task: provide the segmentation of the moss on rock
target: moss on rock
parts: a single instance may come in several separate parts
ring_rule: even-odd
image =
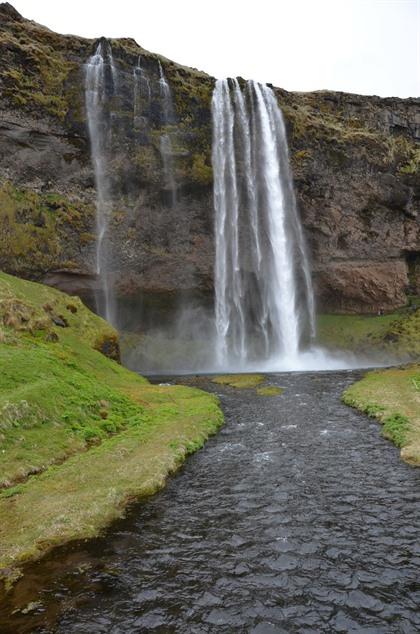
[[[39,193],[32,190],[16,188],[11,182],[0,183],[0,267],[22,275],[35,274],[64,266],[63,254],[69,251],[68,246],[69,232],[76,232],[80,235],[89,236],[88,244],[93,241],[90,233],[83,230],[94,224],[94,207],[78,200],[73,202],[59,193]]]
[[[12,106],[31,114],[43,115],[62,123],[70,109],[74,109],[75,94],[72,90],[73,84],[67,80],[71,74],[80,70],[79,57],[82,51],[88,51],[89,41],[73,36],[62,36],[35,22],[26,20],[15,11],[10,10],[3,4],[1,10],[0,41],[0,51],[2,62],[0,70],[0,81],[2,85],[2,99]]]
[[[191,176],[193,181],[201,185],[210,185],[213,181],[213,171],[211,166],[206,161],[206,157],[201,154],[194,154],[192,160]]]

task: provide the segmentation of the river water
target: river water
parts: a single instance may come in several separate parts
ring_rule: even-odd
[[[28,613],[9,616],[13,604],[6,606],[0,616],[1,633],[52,632],[67,634],[189,633],[193,634],[245,632],[256,634],[327,632],[406,633],[420,632],[420,472],[399,460],[398,450],[380,436],[379,424],[341,404],[340,393],[361,374],[354,372],[277,374],[267,376],[269,383],[286,388],[278,397],[258,397],[253,390],[237,390],[216,385],[203,378],[181,380],[219,394],[226,417],[225,427],[188,461],[180,473],[170,480],[165,490],[145,504],[133,506],[127,518],[114,525],[103,538],[59,550],[42,563],[32,566],[12,597],[15,606],[36,602]]]

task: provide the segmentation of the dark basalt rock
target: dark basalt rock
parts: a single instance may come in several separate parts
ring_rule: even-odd
[[[69,324],[68,323],[66,319],[62,316],[60,315],[51,315],[51,319],[53,323],[57,326],[64,328],[67,328]]]
[[[6,2],[0,4],[0,8],[2,16],[7,17],[10,19],[19,21],[23,21],[24,19],[21,15],[10,3]]]
[[[343,312],[377,312],[378,308],[390,310],[404,303],[407,287],[420,293],[420,278],[407,275],[420,249],[420,100],[372,97],[329,92],[295,93],[274,89],[285,116],[298,203],[313,262],[318,305],[329,310]],[[214,250],[211,154],[211,98],[214,80],[204,73],[178,65],[144,50],[131,38],[110,41],[118,74],[118,91],[109,100],[112,154],[108,173],[113,204],[108,246],[110,273],[117,292],[128,299],[142,293],[207,293],[212,291]],[[0,267],[9,272],[55,285],[89,299],[98,284],[95,273],[95,193],[84,105],[84,64],[98,43],[78,37],[59,35],[22,17],[7,3],[0,4]],[[171,129],[178,202],[173,206],[165,181],[158,139],[167,129],[162,124],[158,63],[159,58],[172,90],[177,123]],[[150,105],[142,100],[134,117],[133,70],[140,54],[142,68],[149,78],[152,97]]]

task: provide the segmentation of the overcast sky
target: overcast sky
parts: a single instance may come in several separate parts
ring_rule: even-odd
[[[385,96],[420,96],[420,0],[116,0],[67,0],[9,0],[24,17],[37,21],[60,33],[70,33],[92,38],[104,35],[108,37],[132,37],[143,47],[180,63],[201,69],[217,77],[240,76],[274,84],[289,90],[309,90],[326,89]]]

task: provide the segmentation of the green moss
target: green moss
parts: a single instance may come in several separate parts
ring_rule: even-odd
[[[77,66],[77,62],[69,60],[62,48],[59,36],[38,25],[32,24],[28,35],[28,25],[24,22],[15,21],[8,24],[7,29],[0,31],[0,50],[3,59],[7,61],[0,73],[0,77],[2,81],[2,96],[9,100],[11,104],[31,110],[36,106],[38,112],[57,118],[63,122],[69,108],[69,104],[66,95],[66,80],[70,72]]]
[[[94,348],[106,356],[119,362],[120,356],[119,343],[118,336],[115,332],[111,334],[106,332],[107,333],[101,333],[96,339],[94,346]]]
[[[305,163],[311,158],[312,154],[311,150],[306,149],[302,149],[295,152],[292,156],[292,160],[294,165],[297,167]]]
[[[192,69],[184,70],[171,64],[164,69],[174,90],[175,104],[177,113],[181,119],[185,118],[191,113],[191,104],[197,105],[204,111],[210,112],[213,89],[213,79],[202,73],[193,71]]]
[[[121,513],[132,498],[151,494],[162,487],[168,474],[176,468],[187,454],[201,447],[207,437],[216,432],[223,420],[217,399],[198,390],[179,386],[153,386],[145,379],[129,371],[96,350],[99,341],[101,350],[112,356],[117,342],[115,331],[104,321],[90,312],[77,298],[70,298],[57,290],[0,273],[0,413],[0,451],[2,458],[0,508],[0,570],[12,569],[24,560],[37,557],[55,545],[73,539],[93,536]],[[66,327],[58,327],[52,319],[59,315]],[[59,340],[51,341],[50,334],[55,334]]]
[[[276,396],[282,394],[284,391],[284,389],[276,386],[266,386],[264,387],[260,387],[256,389],[256,393],[260,396]]]
[[[173,139],[176,155],[175,166],[177,183],[192,183],[200,187],[212,184],[211,151],[211,102],[214,80],[203,73],[190,69],[186,69],[170,63],[165,66],[165,71],[172,88],[177,121],[176,129]]]
[[[86,236],[85,229],[94,223],[94,208],[79,201],[71,201],[60,194],[52,193],[41,194],[27,189],[19,189],[9,182],[4,182],[0,187],[0,267],[22,274],[37,272],[59,267],[64,244],[68,242],[68,234],[70,230]]]
[[[413,149],[409,161],[399,169],[399,173],[404,174],[413,175],[420,171],[420,149]]]
[[[243,389],[253,388],[264,382],[264,377],[259,374],[234,374],[230,375],[223,375],[212,378],[212,382],[236,388]]]
[[[200,154],[194,154],[192,161],[191,176],[193,181],[200,184],[204,185],[208,185],[212,183],[213,179],[213,174],[212,167],[205,162],[205,157]]]
[[[305,151],[309,140],[313,147],[318,147],[322,142],[323,151],[332,169],[339,170],[353,162],[354,157],[379,167],[388,167],[393,171],[399,166],[403,173],[414,173],[417,159],[412,163],[412,157],[418,152],[415,142],[404,135],[390,135],[378,129],[370,123],[370,116],[353,117],[346,109],[345,104],[327,101],[329,93],[305,93],[298,95],[284,95],[282,90],[277,90],[278,98],[288,124],[289,132],[295,147],[299,148],[295,156],[291,158],[295,169],[304,168],[306,157],[298,154]],[[305,149],[300,148],[304,143]]]

